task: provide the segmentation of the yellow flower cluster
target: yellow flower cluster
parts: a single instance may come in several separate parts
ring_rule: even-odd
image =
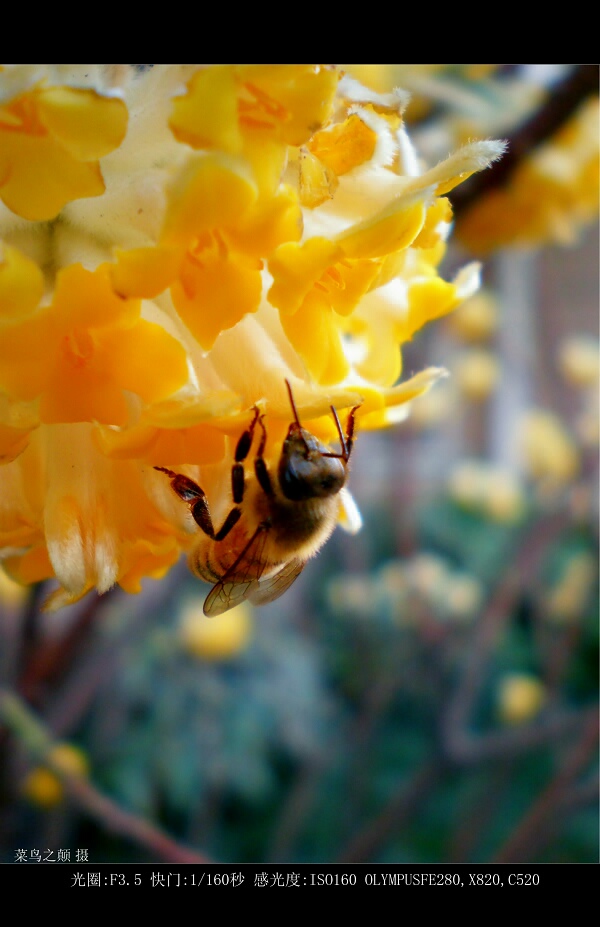
[[[600,197],[600,103],[597,96],[582,104],[568,122],[548,141],[530,155],[517,169],[507,184],[491,191],[467,211],[460,222],[460,240],[478,254],[483,254],[508,245],[531,247],[542,243],[573,244],[582,228],[598,216]]]
[[[531,408],[521,419],[521,447],[524,465],[530,478],[538,483],[538,488],[543,494],[559,492],[576,478],[580,470],[580,457],[576,443],[560,418],[552,412],[542,409]]]
[[[474,255],[486,255],[506,246],[535,247],[548,243],[561,245],[574,243],[585,227],[597,219],[600,200],[600,106],[596,75],[585,79],[587,96],[580,85],[581,99],[561,126],[542,143],[527,150],[517,141],[521,161],[505,183],[481,193],[457,219],[456,236]],[[552,107],[557,91],[578,71],[593,71],[594,65],[520,65],[509,67],[498,65],[347,65],[349,73],[384,92],[398,85],[412,95],[404,114],[409,126],[428,156],[460,144],[466,139],[497,135],[518,136],[521,127],[547,106]],[[509,151],[516,147],[509,140]]]
[[[547,698],[547,693],[543,684],[540,680],[529,674],[515,672],[506,674],[499,683],[497,697],[497,708],[499,720],[508,725],[518,725],[532,721],[540,712],[543,708]]]
[[[85,778],[89,773],[89,762],[87,756],[78,748],[67,743],[57,743],[50,751],[47,757],[47,765],[36,766],[26,775],[21,788],[22,794],[33,804],[46,809],[50,809],[61,803],[64,798],[64,788],[60,776],[75,778]]]
[[[289,381],[302,424],[326,443],[338,439],[329,407],[342,411],[359,404],[358,428],[379,428],[404,416],[408,402],[424,392],[441,372],[430,368],[401,383],[401,346],[430,320],[446,314],[478,288],[478,265],[469,265],[450,283],[438,273],[452,214],[445,192],[501,155],[502,142],[473,142],[426,171],[411,144],[403,120],[403,93],[377,94],[330,66],[280,65],[157,66],[152,68],[16,65],[0,69],[0,548],[8,573],[25,584],[56,576],[53,608],[117,583],[130,592],[139,591],[142,576],[162,576],[192,542],[188,511],[153,466],[173,467],[199,481],[217,513],[229,509],[232,453],[256,406],[264,413],[268,435],[264,459],[273,466],[292,415],[285,380]]]
[[[449,476],[448,487],[449,495],[459,506],[497,522],[509,524],[519,522],[524,516],[526,509],[526,500],[524,488],[518,478],[508,469],[477,459],[468,459],[460,462]]]

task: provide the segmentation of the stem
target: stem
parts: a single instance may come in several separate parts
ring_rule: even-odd
[[[484,195],[491,190],[508,183],[511,177],[523,161],[530,156],[533,150],[555,134],[585,99],[593,94],[598,94],[599,76],[599,65],[578,65],[564,81],[550,90],[546,104],[536,111],[532,118],[516,128],[514,134],[508,138],[508,150],[493,170],[483,171],[475,175],[451,192],[450,196],[455,217],[459,217]]]
[[[17,657],[17,673],[20,675],[25,672],[36,646],[38,633],[40,608],[44,593],[44,583],[36,583],[30,589],[29,596],[23,614],[20,652]]]
[[[55,742],[46,727],[40,723],[36,717],[19,697],[6,689],[0,689],[0,716],[6,725],[18,738],[35,762],[41,762],[57,776],[72,800],[107,830],[116,833],[154,853],[165,862],[183,864],[208,864],[212,862],[210,858],[192,849],[178,843],[158,828],[124,809],[99,791],[84,777],[64,770],[60,762],[53,759],[52,752]]]
[[[499,850],[492,861],[496,864],[514,864],[523,861],[526,855],[531,856],[532,847],[539,845],[556,826],[562,816],[563,806],[569,807],[570,790],[574,780],[596,751],[598,739],[598,716],[595,710],[586,720],[582,726],[579,739],[566,761],[544,791],[534,802],[513,833]],[[592,798],[598,798],[596,792]]]
[[[399,791],[374,819],[367,824],[351,841],[335,860],[336,865],[360,864],[371,861],[374,853],[408,821],[415,813],[424,799],[431,795],[432,791],[442,778],[446,770],[444,764],[438,757],[422,766],[404,788]]]
[[[71,664],[74,657],[84,644],[96,620],[98,610],[104,607],[113,593],[109,592],[104,596],[91,595],[71,628],[56,641],[48,641],[29,651],[27,663],[23,666],[18,685],[19,691],[29,703],[34,704],[39,701],[44,686],[52,685],[66,670]]]

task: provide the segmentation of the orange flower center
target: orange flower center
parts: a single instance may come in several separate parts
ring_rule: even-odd
[[[206,231],[193,238],[188,248],[188,256],[197,266],[202,267],[206,264],[208,260],[219,258],[224,259],[227,254],[227,247],[223,239],[218,230]]]
[[[7,132],[16,132],[33,136],[44,136],[48,134],[47,130],[40,120],[38,114],[37,109],[31,96],[25,95],[15,100],[9,105],[0,109],[0,128]]]
[[[343,278],[339,270],[335,267],[331,265],[325,272],[319,280],[315,282],[314,286],[319,289],[328,293],[334,290],[343,290],[345,286]]]
[[[94,343],[92,337],[87,330],[76,329],[63,337],[62,343],[65,360],[74,367],[83,367],[87,365],[94,355]]]
[[[283,123],[290,115],[285,107],[256,86],[247,82],[243,86],[246,95],[238,100],[238,114],[240,122],[248,127],[273,128],[278,122]]]

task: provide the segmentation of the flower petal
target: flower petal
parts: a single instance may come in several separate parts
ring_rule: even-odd
[[[129,417],[128,407],[121,387],[112,382],[104,371],[93,366],[79,366],[69,365],[66,372],[64,364],[58,360],[50,376],[46,387],[40,399],[40,420],[47,424],[57,423],[98,422],[115,425],[125,425]]]
[[[117,260],[115,265],[110,267],[110,278],[113,289],[121,297],[139,297],[149,299],[156,297],[166,289],[178,274],[183,258],[181,249],[162,247],[148,247],[128,250],[116,250],[115,255]]]
[[[335,67],[314,65],[241,65],[237,70],[250,95],[249,105],[241,111],[241,121],[262,120],[281,132],[283,141],[294,146],[303,145],[313,133],[328,121],[333,111],[336,91],[341,74]]]
[[[53,313],[56,318],[56,323],[69,327],[96,329],[108,328],[115,325],[125,328],[135,324],[141,311],[140,299],[125,299],[115,293],[111,284],[110,265],[101,265],[94,271],[89,271],[79,264],[74,264],[57,273]]]
[[[17,458],[27,446],[29,439],[30,429],[20,429],[0,424],[0,463],[7,463]]]
[[[106,190],[99,165],[94,162],[80,162],[50,137],[41,138],[15,134],[7,138],[8,132],[2,135],[3,151],[0,155],[0,198],[11,211],[25,219],[32,221],[47,221],[55,218],[66,203],[79,198],[100,196]]]
[[[242,136],[238,125],[237,84],[234,71],[229,66],[219,65],[214,67],[205,67],[196,72],[188,83],[187,92],[174,100],[173,111],[169,125],[177,139],[195,148],[217,148],[234,154],[240,151],[242,143]]]
[[[151,403],[166,398],[178,390],[188,380],[187,355],[182,345],[157,324],[140,319],[132,328],[108,333],[102,341],[103,368],[109,378],[123,389],[129,390],[140,396],[144,402]]]
[[[268,294],[270,303],[289,315],[296,312],[311,289],[331,265],[343,257],[342,249],[327,239],[320,237],[314,237],[300,244],[295,242],[285,243],[279,247],[269,261],[269,268],[274,280]]]
[[[248,313],[256,311],[260,303],[262,284],[260,269],[256,262],[230,252],[222,255],[209,254],[203,262],[188,258],[184,263],[181,276],[171,287],[173,302],[180,316],[204,350],[209,351],[221,332],[232,327]]]
[[[0,241],[0,322],[18,320],[25,318],[33,312],[42,298],[44,290],[44,279],[43,274],[39,267],[17,249]]]
[[[105,456],[115,459],[140,459],[156,465],[197,464],[212,464],[222,462],[226,452],[226,439],[224,433],[209,425],[200,424],[189,428],[159,428],[149,425],[137,426],[121,431],[99,426],[94,433],[96,444]]]
[[[426,205],[419,194],[419,196],[399,197],[376,215],[353,226],[338,235],[335,240],[341,247],[348,258],[377,258],[408,247],[414,240],[422,229],[426,213]]]
[[[38,112],[40,119],[54,139],[59,142],[71,156],[79,161],[89,161],[96,160],[108,154],[120,145],[125,136],[128,120],[128,112],[124,101],[114,96],[110,97],[101,95],[94,90],[62,86],[42,88],[38,95]]]
[[[222,154],[206,154],[189,158],[172,185],[170,203],[165,220],[163,242],[170,244],[187,244],[190,240],[204,232],[236,224],[256,201],[257,191],[252,175],[244,161]]]
[[[47,308],[17,324],[3,327],[0,339],[0,388],[6,391],[11,397],[27,401],[36,398],[47,386],[55,355],[60,344],[60,333],[57,329],[51,310]]]
[[[303,360],[312,377],[320,384],[333,384],[344,380],[351,368],[344,351],[339,327],[336,321],[336,313],[310,294],[304,302],[301,310],[293,315],[281,314],[281,322],[287,337]]]

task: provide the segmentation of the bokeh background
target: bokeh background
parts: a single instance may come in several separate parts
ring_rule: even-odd
[[[0,671],[5,697],[1,730],[0,862],[12,863],[20,850],[30,859],[124,863],[215,861],[225,863],[598,863],[598,160],[597,69],[591,66],[357,65],[355,75],[383,88],[400,84],[414,95],[407,114],[412,139],[432,163],[466,137],[508,137],[513,159],[495,187],[491,172],[454,202],[456,222],[445,275],[472,259],[483,261],[481,293],[407,346],[403,366],[407,375],[433,363],[451,374],[413,406],[411,417],[387,432],[358,435],[349,486],[365,520],[362,532],[352,538],[339,530],[283,598],[258,610],[245,605],[216,619],[204,619],[201,606],[209,588],[192,577],[183,561],[161,582],[146,581],[139,597],[113,591],[49,616],[39,610],[48,588],[23,589],[0,579]],[[35,762],[42,744],[49,747],[48,767]]]

